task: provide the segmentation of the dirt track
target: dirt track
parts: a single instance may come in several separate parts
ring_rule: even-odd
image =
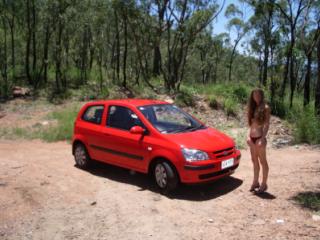
[[[69,144],[62,142],[50,144],[39,141],[8,141],[0,140],[0,239],[166,239],[305,239],[320,239],[320,221],[312,220],[312,213],[294,204],[290,198],[300,191],[320,191],[320,151],[307,149],[306,147],[289,147],[277,150],[269,149],[270,176],[269,193],[259,197],[248,192],[252,179],[251,164],[248,151],[244,150],[241,165],[233,176],[205,186],[182,186],[176,193],[169,197],[159,194],[154,186],[145,175],[139,174],[132,175],[126,170],[106,165],[97,164],[91,171],[84,171],[75,167]],[[283,223],[276,222],[283,219]]]

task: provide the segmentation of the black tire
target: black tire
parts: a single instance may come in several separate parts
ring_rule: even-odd
[[[155,165],[153,169],[153,173],[154,179],[158,187],[165,193],[167,193],[177,188],[179,180],[178,176],[174,168],[167,162],[162,160],[163,161],[158,161]]]
[[[89,168],[90,164],[91,164],[91,160],[87,151],[86,147],[81,143],[77,143],[74,148],[74,156],[76,164],[76,166],[77,166],[82,169],[86,169]]]

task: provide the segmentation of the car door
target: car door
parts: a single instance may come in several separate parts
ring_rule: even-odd
[[[103,140],[101,134],[102,129],[103,127],[101,124],[103,119],[103,115],[105,107],[104,105],[91,105],[87,107],[82,115],[80,120],[75,124],[77,124],[76,128],[78,129],[80,135],[84,137],[88,146],[88,149],[90,157],[97,160],[101,158],[101,153],[96,149],[91,147],[98,144]]]
[[[145,129],[147,128],[144,125],[133,110],[127,107],[118,105],[109,105],[107,113],[107,119],[105,128],[101,131],[103,132],[105,141],[100,143],[102,147],[101,149],[104,153],[104,160],[107,162],[112,162],[120,166],[132,169],[139,171],[143,171],[145,165],[148,158],[148,146],[144,140],[145,136],[141,134],[134,134],[130,133],[131,127],[139,125]]]

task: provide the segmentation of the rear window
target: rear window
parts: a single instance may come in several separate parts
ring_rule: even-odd
[[[98,106],[91,106],[86,109],[82,117],[82,120],[96,124],[101,124],[104,108],[104,106],[100,105],[96,105]]]

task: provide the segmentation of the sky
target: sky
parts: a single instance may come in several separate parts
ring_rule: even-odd
[[[239,2],[239,0],[225,0],[225,4],[223,9],[217,18],[213,23],[213,35],[217,35],[224,32],[229,33],[227,26],[229,19],[226,18],[224,14],[226,9],[228,5],[233,3],[234,4],[240,8],[240,9],[244,14],[244,20],[248,20],[253,13],[251,9],[245,4]],[[244,38],[240,43],[238,49],[241,53],[244,53],[245,48],[240,45],[245,42],[246,38],[244,36]],[[234,40],[236,36],[235,32],[231,31],[230,34],[232,40]],[[223,0],[218,0],[218,4],[221,6],[223,2]]]

